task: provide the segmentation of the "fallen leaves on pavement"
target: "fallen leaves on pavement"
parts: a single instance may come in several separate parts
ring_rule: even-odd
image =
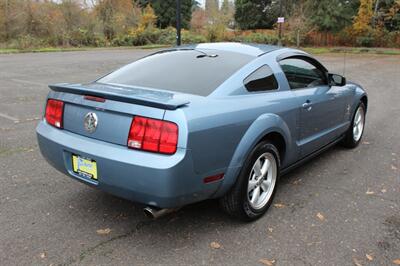
[[[261,259],[260,258],[259,262],[265,265],[269,266],[273,266],[275,262],[275,260]]]
[[[211,248],[216,249],[220,249],[221,248],[221,244],[220,244],[217,242],[211,242],[210,245]]]
[[[111,229],[110,228],[106,228],[104,229],[99,229],[96,231],[98,235],[106,235],[110,233],[111,231]]]
[[[274,207],[278,208],[282,208],[286,207],[286,205],[282,203],[278,203],[274,204]]]
[[[366,254],[366,258],[370,261],[372,261],[374,259],[372,255],[368,254]]]
[[[353,258],[354,265],[358,266],[362,266],[362,265],[359,260],[358,260],[355,258]]]
[[[319,211],[316,216],[320,221],[324,221],[325,219],[325,218]]]
[[[302,180],[303,179],[299,179],[292,182],[293,185],[298,185]]]
[[[371,195],[375,194],[375,192],[370,190],[369,188],[366,192],[367,195]]]

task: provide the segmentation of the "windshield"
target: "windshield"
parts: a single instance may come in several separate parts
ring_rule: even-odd
[[[104,83],[143,87],[161,89],[206,96],[211,93],[228,78],[238,70],[253,59],[254,57],[247,55],[238,53],[215,50],[178,50],[159,53],[146,57],[123,67],[98,80],[97,82]]]

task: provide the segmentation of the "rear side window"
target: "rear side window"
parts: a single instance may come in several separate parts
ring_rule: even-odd
[[[317,66],[305,60],[298,58],[289,58],[282,60],[279,62],[284,73],[285,74],[291,88],[292,89],[296,89],[326,85],[326,79],[324,71]]]
[[[214,50],[209,49],[197,50],[186,50],[168,51],[159,53],[149,56],[127,65],[116,71],[98,80],[97,82],[150,88],[168,90],[205,96],[211,93],[226,80],[242,67],[254,59],[254,57],[244,54],[226,51]]]
[[[249,92],[255,92],[264,91],[277,90],[278,88],[278,83],[274,75],[272,70],[269,66],[265,65],[258,69],[250,75],[244,80],[244,84],[246,88]]]

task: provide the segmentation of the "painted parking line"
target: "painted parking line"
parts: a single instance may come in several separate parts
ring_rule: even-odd
[[[39,116],[35,116],[37,117],[28,118],[20,120],[14,121],[15,124],[24,123],[37,121],[42,119],[43,118]]]
[[[9,115],[2,113],[0,113],[0,117],[7,119],[14,122],[19,122],[19,119]]]
[[[20,79],[16,79],[12,78],[14,79],[10,79],[15,82],[27,84],[33,85],[46,86],[47,88],[47,85],[43,83],[39,82],[32,81]]]

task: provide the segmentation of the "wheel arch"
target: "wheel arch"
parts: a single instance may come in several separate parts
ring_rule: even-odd
[[[365,107],[365,111],[367,111],[368,107],[368,99],[367,95],[363,95],[360,100],[364,105]]]
[[[256,145],[265,140],[269,140],[275,144],[280,154],[280,159],[281,163],[285,161],[288,155],[288,151],[291,146],[291,134],[288,126],[282,118],[275,114],[264,114],[259,117],[253,122],[244,135],[241,140],[234,153],[234,154],[225,174],[223,183],[216,194],[216,197],[222,196],[231,188],[236,181],[238,175],[244,163]]]
[[[286,153],[286,143],[285,139],[282,134],[276,131],[273,131],[268,133],[263,137],[261,139],[257,144],[263,141],[269,141],[273,144],[274,144],[277,149],[279,153],[280,160],[282,161],[285,159]]]
[[[352,106],[352,113],[354,114],[356,109],[361,101],[365,106],[367,112],[369,100],[367,93],[361,86],[355,83],[352,83],[355,88],[354,95],[354,97],[351,102]]]

